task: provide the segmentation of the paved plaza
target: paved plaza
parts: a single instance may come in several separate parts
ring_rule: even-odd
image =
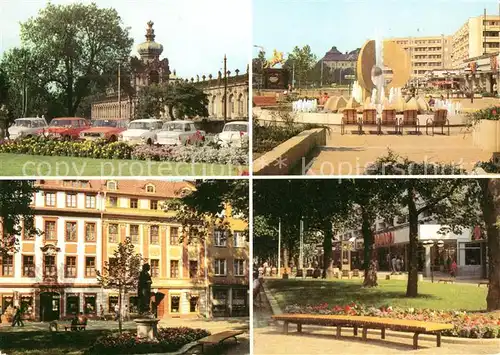
[[[336,327],[303,326],[302,334],[297,334],[295,325],[289,325],[289,335],[282,334],[282,324],[271,320],[272,311],[263,291],[261,295],[263,302],[254,306],[254,355],[286,354],[312,354],[338,353],[347,354],[395,354],[399,353],[425,355],[436,354],[496,354],[500,352],[500,339],[463,339],[443,337],[441,347],[437,349],[435,336],[425,335],[419,335],[419,350],[412,349],[413,339],[413,333],[386,331],[386,339],[380,339],[380,331],[368,330],[368,342],[363,342],[359,334],[354,338],[351,328],[342,328],[342,337],[339,339],[335,337]]]
[[[465,131],[465,128],[453,128],[450,136],[444,135],[417,135],[359,135],[351,134],[341,135],[338,127],[333,127],[327,138],[327,144],[314,151],[308,164],[301,170],[301,174],[318,175],[360,175],[365,173],[366,168],[380,157],[387,155],[389,150],[401,156],[417,162],[440,163],[451,163],[458,164],[461,168],[471,172],[478,161],[487,161],[491,159],[493,153],[484,151],[474,146],[472,140],[472,134]]]

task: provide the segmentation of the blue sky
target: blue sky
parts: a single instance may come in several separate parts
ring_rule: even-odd
[[[168,57],[171,70],[175,69],[178,76],[191,77],[211,74],[215,75],[223,66],[223,56],[227,53],[229,70],[234,73],[235,68],[245,72],[251,52],[251,0],[92,0],[82,0],[83,3],[95,2],[100,7],[112,7],[117,10],[125,25],[131,27],[130,32],[134,42],[134,54],[137,45],[145,40],[146,24],[149,20],[153,21],[157,41],[164,46],[162,57]],[[46,6],[48,0],[0,0],[0,55],[7,49],[20,45],[19,24],[36,15],[40,9]],[[72,0],[51,0],[55,4],[66,4],[76,2]]]
[[[336,46],[342,52],[350,51],[362,46],[367,39],[374,39],[377,33],[384,37],[398,37],[452,34],[462,26],[468,18],[482,15],[485,7],[488,14],[499,14],[499,0],[350,0],[254,0],[253,29],[253,44],[263,46],[266,51],[266,56],[271,56],[273,48],[287,53],[297,45],[302,46],[308,44],[320,59],[332,46]],[[257,54],[259,49],[253,48],[253,55]]]

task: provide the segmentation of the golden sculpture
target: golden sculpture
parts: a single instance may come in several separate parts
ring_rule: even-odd
[[[409,81],[411,73],[410,57],[406,51],[399,45],[393,41],[389,40],[383,40],[383,62],[384,66],[391,68],[393,73],[391,82],[385,88],[387,94],[391,88],[401,88]],[[381,69],[372,71],[376,64],[376,47],[374,39],[365,43],[359,54],[357,64],[357,73],[358,83],[363,90],[363,100],[370,96],[372,91],[375,86],[372,76],[373,72],[381,74]]]
[[[273,52],[273,57],[268,61],[266,62],[264,67],[267,68],[271,68],[279,64],[281,64],[281,65],[285,63],[284,54],[283,52],[278,52],[275,48]]]

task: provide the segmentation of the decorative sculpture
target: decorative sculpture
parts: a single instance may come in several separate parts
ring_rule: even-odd
[[[142,265],[142,270],[139,276],[138,289],[138,308],[139,314],[144,315],[150,314],[151,287],[152,282],[150,274],[149,275],[150,267],[148,263]]]

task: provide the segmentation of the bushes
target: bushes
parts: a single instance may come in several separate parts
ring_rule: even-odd
[[[109,143],[104,140],[88,141],[69,141],[49,139],[44,137],[32,137],[14,141],[5,141],[0,146],[0,153],[11,153],[35,155],[61,156],[84,157],[100,159],[130,159],[133,148],[125,143],[121,142],[117,142]]]
[[[211,143],[207,143],[202,146],[195,146],[191,145],[183,146],[161,146],[161,147],[142,145],[136,146],[132,154],[132,159],[145,160],[162,161],[187,162],[221,164],[244,165],[248,165],[248,148],[218,148]]]
[[[386,306],[378,308],[359,305],[354,303],[341,306],[339,305],[331,306],[326,303],[314,306],[306,306],[292,305],[286,307],[285,312],[295,314],[311,314],[369,316],[383,317],[414,320],[453,324],[455,328],[443,332],[443,335],[458,337],[475,338],[500,338],[500,319],[498,315],[477,313],[470,313],[458,311],[440,311],[425,309],[420,309],[408,308],[408,309]]]
[[[500,120],[500,106],[493,106],[480,110],[476,111],[472,113],[468,114],[468,125],[472,127],[473,126],[479,123],[480,120]]]
[[[158,339],[154,341],[150,341],[137,338],[135,333],[124,333],[116,336],[112,335],[105,336],[97,340],[84,354],[88,355],[107,354],[111,355],[116,354],[143,354],[169,352],[173,352],[180,349],[187,344],[210,335],[208,331],[201,329],[195,329],[184,327],[177,328],[158,328]]]
[[[97,159],[129,159],[163,161],[182,162],[207,163],[242,165],[248,165],[248,147],[238,148],[219,148],[213,143],[206,143],[201,146],[187,145],[189,146],[160,147],[144,145],[131,146],[124,142],[117,142],[109,143],[104,140],[88,141],[68,141],[49,139],[42,137],[35,137],[12,141],[4,141],[0,146],[0,153],[10,153],[36,155],[64,156],[94,158]]]

